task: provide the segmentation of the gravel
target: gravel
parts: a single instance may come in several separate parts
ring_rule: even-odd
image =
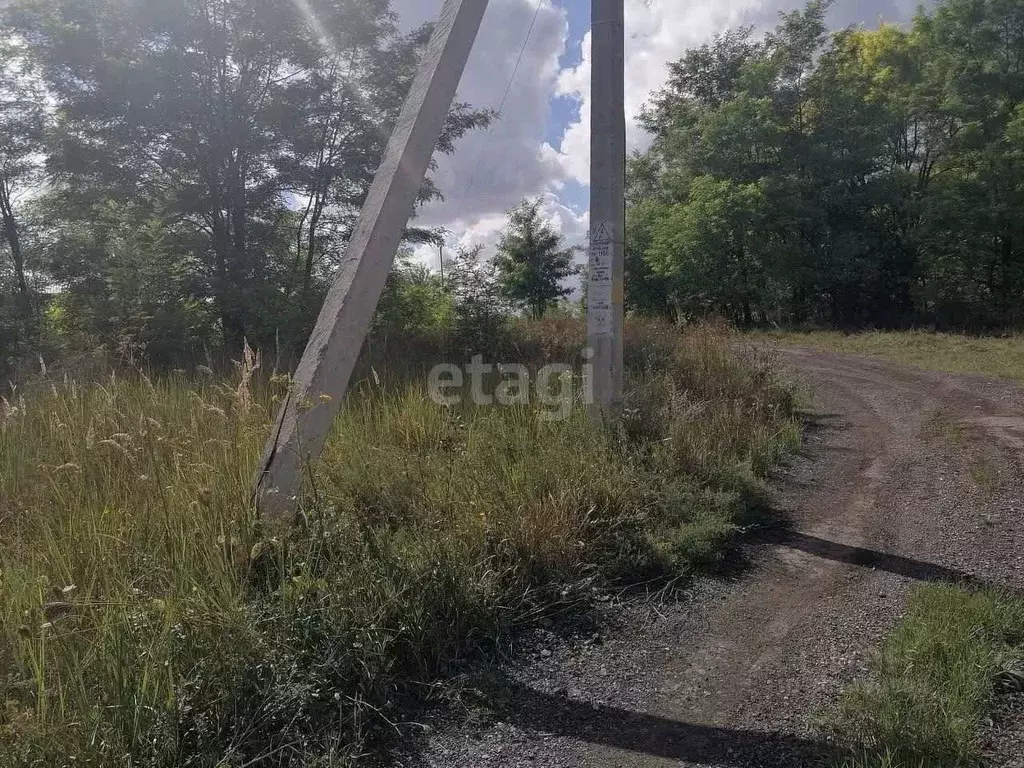
[[[501,662],[475,664],[460,677],[462,696],[440,707],[388,757],[392,765],[449,768],[716,766],[793,766],[819,764],[833,747],[821,723],[837,706],[844,690],[867,674],[872,652],[903,615],[910,590],[922,581],[970,579],[1024,590],[1024,392],[1015,385],[973,377],[920,371],[885,362],[806,350],[787,350],[783,359],[816,394],[804,451],[776,476],[776,520],[753,532],[730,558],[730,574],[706,579],[670,595],[634,593],[613,596],[589,613],[553,616],[511,638]],[[1010,696],[985,741],[992,766],[1024,768],[1024,706]]]

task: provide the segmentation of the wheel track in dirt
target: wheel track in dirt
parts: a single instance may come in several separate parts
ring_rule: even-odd
[[[817,717],[834,709],[844,688],[865,674],[867,657],[897,622],[913,586],[924,581],[970,579],[1024,589],[1024,507],[1021,470],[1024,465],[1024,392],[1014,385],[975,377],[921,371],[885,362],[801,349],[783,350],[783,363],[815,393],[807,447],[813,459],[798,460],[779,484],[779,505],[792,529],[755,531],[747,548],[754,565],[750,574],[733,584],[711,588],[689,604],[630,612],[607,647],[579,658],[574,649],[558,649],[546,660],[522,664],[505,682],[505,694],[491,725],[481,729],[455,728],[438,736],[425,753],[404,763],[437,766],[593,766],[597,768],[661,768],[665,766],[792,766],[813,764],[828,747],[814,727]],[[976,462],[985,462],[996,479],[995,488],[980,489],[971,477]],[[1012,756],[993,754],[993,766],[1017,765]]]

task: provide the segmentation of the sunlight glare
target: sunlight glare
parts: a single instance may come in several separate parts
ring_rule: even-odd
[[[315,12],[310,4],[309,0],[292,0],[293,4],[311,28],[324,52],[336,58],[340,56],[340,51],[326,28],[317,16]]]

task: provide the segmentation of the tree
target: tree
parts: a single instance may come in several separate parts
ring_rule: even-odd
[[[483,255],[483,245],[470,248],[459,248],[447,268],[447,289],[453,301],[454,326],[455,334],[474,350],[484,349],[499,336],[506,318],[504,302],[495,264]]]
[[[380,128],[394,122],[396,105],[400,104],[414,76],[420,53],[429,39],[431,26],[423,26],[407,37],[398,36],[388,1],[337,0],[319,6],[321,22],[327,18],[333,31],[329,45],[317,52],[321,59],[306,77],[297,79],[290,89],[287,130],[288,150],[279,165],[295,195],[305,201],[296,229],[296,259],[288,277],[288,286],[297,286],[301,296],[308,300],[313,284],[338,263],[339,247],[346,238],[377,167],[388,133]],[[443,154],[452,154],[458,139],[469,130],[488,126],[496,115],[460,102],[454,106],[436,149]],[[419,196],[420,204],[441,196],[436,185],[428,177]],[[410,240],[431,241],[430,233],[412,229]]]
[[[944,325],[998,326],[1024,323],[1024,225],[1019,212],[1024,204],[1019,136],[1021,105],[1024,101],[1024,7],[1008,0],[946,0],[931,15],[919,14],[910,39],[919,59],[924,63],[914,81],[915,106],[923,116],[925,152],[914,170],[927,186],[927,195],[917,210],[919,225],[917,233],[924,286],[916,285],[917,300],[928,307]]]
[[[672,294],[679,311],[688,316],[719,314],[746,325],[753,324],[759,293],[765,294],[767,280],[764,267],[763,246],[759,233],[763,228],[764,202],[763,190],[756,184],[740,185],[703,176],[693,181],[688,202],[664,209],[652,229],[653,240],[649,253],[650,264],[659,275],[671,277]]]
[[[30,287],[28,282],[22,233],[22,221],[17,209],[19,198],[38,184],[41,176],[39,158],[42,148],[46,118],[41,90],[27,73],[24,46],[16,37],[0,38],[0,240],[6,247],[11,261],[21,321],[26,322],[31,309]]]
[[[1012,0],[942,0],[930,11],[920,11],[909,30],[884,24],[873,30],[850,28],[828,36],[824,21],[825,3],[811,2],[803,10],[783,15],[777,28],[758,41],[742,28],[688,52],[669,68],[669,84],[644,111],[643,124],[654,136],[650,150],[630,162],[630,274],[639,276],[643,295],[652,270],[669,284],[673,303],[688,310],[844,326],[904,326],[915,323],[974,328],[1024,325],[1024,225],[1018,211],[1024,206],[1019,124],[1024,95],[1024,6]],[[739,234],[745,231],[743,257],[737,259]],[[651,311],[668,311],[649,301]],[[751,311],[735,309],[746,301]]]
[[[315,312],[325,284],[336,265],[414,75],[430,29],[426,27],[406,36],[399,31],[387,0],[113,0],[19,0],[6,18],[23,39],[61,115],[47,159],[56,190],[77,202],[72,217],[87,223],[91,207],[145,201],[156,221],[181,234],[192,250],[179,256],[196,270],[189,284],[215,306],[227,347],[237,350],[246,336],[253,344],[272,344],[283,326],[287,339],[299,344]],[[437,149],[450,153],[460,135],[490,121],[490,114],[457,105]],[[439,194],[428,181],[420,199]],[[90,238],[99,244],[108,233],[96,230]]]
[[[400,333],[431,331],[448,325],[451,313],[451,304],[438,275],[422,264],[415,262],[410,253],[402,253],[398,258],[389,276],[374,319],[375,329],[384,335]]]
[[[541,318],[556,302],[572,293],[571,288],[565,286],[565,281],[578,272],[573,263],[573,257],[576,249],[564,247],[564,238],[551,224],[543,219],[540,211],[542,199],[524,200],[511,211],[509,225],[499,243],[495,264],[502,296],[514,306],[526,310],[533,318]]]
[[[673,301],[673,283],[678,284],[679,275],[669,275],[670,270],[657,271],[652,264],[651,250],[653,245],[655,229],[665,213],[666,205],[651,199],[643,200],[627,209],[625,255],[625,308],[627,312],[649,315],[670,315],[677,309]]]

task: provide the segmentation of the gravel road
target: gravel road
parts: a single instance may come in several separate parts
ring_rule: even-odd
[[[395,759],[398,765],[452,768],[730,766],[796,766],[817,764],[831,747],[816,724],[835,707],[844,689],[866,673],[869,656],[902,615],[911,588],[929,580],[973,580],[1024,589],[1024,392],[1013,384],[976,377],[920,371],[890,363],[803,349],[783,350],[783,364],[814,393],[805,449],[776,477],[778,511],[790,524],[751,531],[734,574],[700,583],[673,599],[633,595],[611,599],[593,620],[557,620],[515,639],[509,663],[467,673],[467,703],[453,707]],[[989,742],[991,766],[1024,767],[1024,717],[1009,716]]]

